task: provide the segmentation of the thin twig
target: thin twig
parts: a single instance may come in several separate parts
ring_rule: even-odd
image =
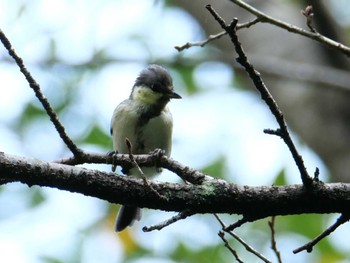
[[[225,22],[219,15],[210,5],[205,6],[215,19],[228,34],[229,35],[237,53],[239,57],[235,60],[240,64],[241,64],[253,82],[256,88],[260,93],[261,97],[265,102],[268,106],[270,110],[275,117],[280,127],[275,133],[280,135],[289,149],[298,168],[300,173],[301,177],[303,183],[306,188],[310,188],[313,182],[307,171],[303,160],[301,156],[298,152],[292,140],[287,127],[284,117],[277,104],[264,83],[258,71],[257,72],[251,63],[249,62],[236,33],[235,27],[237,23],[238,19],[234,19],[228,27]]]
[[[336,69],[329,66],[317,65],[308,64],[308,63],[293,62],[289,59],[272,58],[271,56],[257,55],[256,54],[250,56],[254,63],[255,67],[260,69],[260,72],[265,73],[279,77],[305,82],[309,82],[315,85],[318,85],[318,88],[327,88],[338,89],[343,92],[349,92],[350,90],[349,84],[350,80],[349,72],[345,70],[340,69]]]
[[[82,150],[77,147],[67,134],[64,127],[59,120],[57,115],[46,98],[41,91],[39,84],[35,80],[30,73],[26,68],[24,64],[23,59],[18,56],[12,46],[12,45],[2,30],[0,30],[0,39],[4,46],[7,50],[9,54],[15,61],[18,66],[25,77],[30,86],[33,90],[36,96],[42,105],[49,117],[51,121],[54,125],[61,138],[66,145],[76,158],[81,158],[84,154]]]
[[[195,42],[188,42],[185,44],[181,46],[175,46],[174,48],[179,52],[184,51],[182,50],[188,49],[192,47],[199,46],[199,47],[203,47],[214,40],[218,39],[227,34],[227,32],[223,31],[222,32],[212,35],[208,35],[210,36],[206,39],[201,41]]]
[[[224,229],[226,231],[232,231],[237,228],[250,221],[245,217],[244,217],[240,219],[236,222],[232,224],[231,224]]]
[[[161,199],[165,199],[165,197],[160,195],[149,183],[145,175],[140,167],[136,161],[132,153],[132,145],[129,139],[127,138],[126,137],[125,141],[128,151],[129,157],[134,167],[137,171],[142,179],[145,186],[157,196]]]
[[[176,215],[165,221],[156,225],[155,225],[148,227],[144,227],[141,229],[145,232],[150,232],[156,230],[160,230],[169,225],[193,215],[194,213],[189,210],[185,210],[185,211],[180,212]]]
[[[268,221],[268,224],[270,228],[271,232],[271,247],[275,254],[279,263],[282,263],[282,260],[280,252],[277,247],[277,244],[275,236],[275,216],[272,216],[271,219],[271,221]]]
[[[185,44],[181,46],[175,46],[174,48],[178,51],[180,52],[186,49],[188,49],[195,46],[203,47],[212,41],[218,39],[227,34],[226,30],[221,32],[213,35],[208,35],[210,36],[206,39],[201,41],[195,42],[188,42]],[[254,20],[244,23],[240,24],[237,25],[237,30],[239,30],[243,28],[248,28],[253,25],[259,22],[260,20],[259,18],[255,18]]]
[[[309,253],[311,253],[314,246],[324,238],[329,235],[334,231],[341,225],[345,223],[350,220],[350,215],[348,214],[341,214],[341,215],[334,224],[327,229],[322,233],[314,239],[306,244],[294,250],[293,251],[294,254],[296,254],[304,250],[305,250]]]
[[[227,226],[217,214],[214,214],[215,217],[218,221],[222,227],[222,230],[230,235],[235,239],[241,244],[244,246],[247,251],[253,254],[259,258],[263,261],[267,263],[271,263],[271,261],[266,258],[261,254],[254,249],[254,248],[249,245],[234,232],[232,231],[227,231]]]
[[[350,47],[335,41],[320,34],[316,32],[311,32],[290,24],[284,22],[280,20],[274,18],[262,12],[241,0],[229,0],[244,9],[253,14],[257,17],[261,19],[261,22],[271,24],[288,31],[293,33],[298,34],[317,41],[321,43],[326,45],[331,48],[337,50],[341,52],[347,56],[350,56]]]
[[[219,231],[218,235],[222,240],[223,241],[225,246],[231,253],[235,258],[237,262],[243,263],[243,262],[239,257],[237,253],[230,245],[224,236],[226,234],[222,231]]]

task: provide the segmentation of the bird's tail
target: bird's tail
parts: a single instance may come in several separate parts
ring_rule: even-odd
[[[119,232],[123,230],[127,227],[132,225],[133,224],[135,220],[140,220],[141,216],[141,209],[137,207],[131,206],[121,206],[121,207],[118,213],[115,224],[115,231],[118,232]]]

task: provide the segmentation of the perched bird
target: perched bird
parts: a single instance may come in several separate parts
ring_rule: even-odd
[[[158,149],[163,150],[166,156],[170,156],[172,145],[172,134],[173,122],[171,113],[167,107],[167,103],[172,99],[181,99],[181,96],[174,92],[172,79],[167,70],[158,65],[150,65],[139,74],[132,89],[129,99],[125,100],[118,105],[114,111],[111,122],[111,132],[114,150],[119,153],[128,153],[128,148],[126,144],[126,138],[131,142],[133,154],[145,154]],[[122,206],[119,211],[115,225],[115,231],[118,232],[133,224],[134,220],[140,220],[141,214],[140,208],[132,206]],[[148,168],[141,168],[146,177],[151,177],[161,172],[160,167],[150,167]],[[124,171],[128,176],[139,176],[135,168]]]

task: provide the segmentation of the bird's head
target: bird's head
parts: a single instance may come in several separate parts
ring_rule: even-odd
[[[170,75],[167,70],[162,67],[158,65],[149,65],[146,69],[142,70],[140,74],[137,78],[133,87],[130,97],[130,99],[134,100],[143,104],[146,106],[154,107],[164,107],[172,99],[179,99],[182,97],[174,91],[172,79]]]

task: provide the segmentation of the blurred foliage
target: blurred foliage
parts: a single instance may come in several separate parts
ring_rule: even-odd
[[[46,111],[40,106],[42,105],[38,105],[38,102],[30,101],[24,107],[19,119],[15,122],[15,126],[14,128],[19,134],[23,133],[26,128],[27,127],[37,119],[48,118],[47,115]]]
[[[223,179],[228,176],[224,173],[226,172],[225,166],[226,160],[225,156],[220,156],[213,162],[207,166],[201,169],[202,172],[207,174],[213,177]]]
[[[281,185],[285,185],[287,184],[285,171],[283,168],[277,175],[273,184],[274,185],[280,186]]]
[[[126,258],[137,258],[139,257],[150,253],[150,251],[148,251],[141,247],[134,238],[129,227],[126,230],[119,233],[118,232],[118,236],[123,246],[123,250],[125,254]]]
[[[323,232],[330,226],[324,224],[326,218],[330,216],[326,215],[312,214],[304,214],[302,215],[296,215],[290,216],[278,217],[278,227],[275,229],[280,233],[296,233],[303,236],[308,240],[312,240]],[[344,259],[344,255],[339,251],[330,243],[329,239],[325,238],[316,245],[313,250],[321,255],[323,260],[327,258],[327,259],[331,261],[321,261],[324,262],[338,262],[338,260]]]
[[[64,261],[51,257],[46,257],[44,256],[40,258],[40,261],[44,263],[65,263]]]
[[[45,195],[43,193],[41,188],[37,187],[34,187],[28,194],[28,198],[30,207],[32,208],[41,204],[46,200]]]
[[[179,242],[175,250],[170,254],[170,258],[177,262],[200,263],[212,263],[214,258],[216,262],[227,262],[232,260],[231,256],[228,256],[221,243],[215,246],[205,246],[198,250],[193,250],[181,242]]]
[[[84,237],[81,236],[76,239],[76,241],[71,248],[70,251],[66,251],[61,255],[57,257],[49,256],[45,255],[45,251],[42,252],[42,256],[40,256],[40,261],[38,262],[49,263],[71,263],[82,262],[82,257],[84,241]]]
[[[102,147],[112,149],[112,144],[110,135],[106,133],[104,129],[103,129],[99,126],[95,124],[94,124],[90,129],[85,135],[84,137],[78,139],[78,144],[92,144],[102,146]]]
[[[185,87],[187,91],[188,95],[192,95],[199,91],[198,87],[196,86],[194,81],[193,78],[193,73],[195,69],[195,65],[182,65],[177,64],[173,67],[181,77],[184,83],[186,83]]]

